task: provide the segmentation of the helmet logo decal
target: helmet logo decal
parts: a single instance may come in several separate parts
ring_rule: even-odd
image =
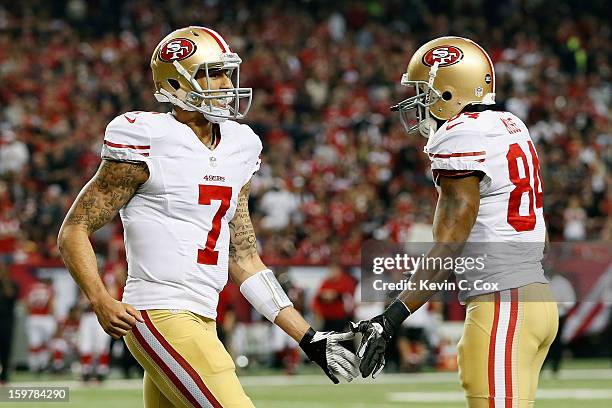
[[[159,52],[159,57],[162,61],[172,63],[170,62],[179,61],[185,59],[194,54],[197,48],[194,42],[189,39],[185,38],[176,38],[171,40],[162,46]]]
[[[438,67],[443,67],[452,65],[458,62],[463,58],[463,54],[462,50],[457,47],[453,46],[438,46],[433,48],[426,52],[422,59],[423,63],[428,66],[432,66],[435,61],[439,63]]]
[[[490,84],[492,82],[491,75],[487,73],[485,76],[485,82],[486,84]]]

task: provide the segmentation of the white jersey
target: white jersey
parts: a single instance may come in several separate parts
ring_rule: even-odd
[[[483,176],[480,183],[480,206],[476,221],[469,237],[464,256],[487,253],[488,258],[484,270],[468,270],[462,278],[470,282],[469,289],[460,291],[460,300],[464,301],[468,297],[493,291],[474,289],[474,281],[479,279],[499,283],[499,290],[514,288],[537,282],[548,282],[544,276],[541,263],[546,231],[542,208],[543,188],[537,153],[525,124],[516,116],[508,112],[485,111],[462,113],[450,119],[429,139],[425,151],[429,155],[435,183],[440,174],[459,176],[474,171],[482,172]]]
[[[224,288],[228,277],[229,223],[234,215],[240,190],[260,166],[261,141],[249,126],[227,121],[220,124],[221,139],[214,151],[208,149],[188,126],[176,120],[172,115],[153,112],[129,112],[114,119],[107,127],[101,157],[105,159],[146,162],[151,176],[120,211],[123,226],[128,266],[128,276],[122,300],[138,309],[175,309],[188,310],[206,317],[215,319],[219,292]]]

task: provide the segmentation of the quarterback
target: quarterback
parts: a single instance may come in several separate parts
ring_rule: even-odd
[[[473,105],[492,105],[495,97],[495,75],[493,65],[487,53],[473,41],[458,37],[442,37],[426,43],[415,52],[402,79],[402,85],[414,87],[417,94],[392,107],[400,113],[402,122],[409,132],[417,129],[428,139],[425,151],[430,159],[433,178],[439,194],[433,225],[434,245],[427,256],[434,257],[456,256],[484,248],[493,250],[502,246],[483,269],[472,269],[457,277],[467,283],[460,287],[459,295],[467,310],[463,334],[458,346],[459,376],[469,407],[533,407],[541,366],[557,331],[557,310],[541,266],[546,232],[542,208],[543,189],[537,154],[525,124],[512,113],[486,110]],[[416,285],[403,291],[382,314],[353,327],[364,334],[358,354],[361,358],[360,369],[363,376],[375,375],[385,366],[384,354],[387,345],[405,319],[439,290],[439,285]],[[453,270],[421,265],[411,278],[411,282],[442,283],[448,278]],[[417,124],[409,127],[408,112],[416,110]],[[477,285],[486,281],[490,285]]]
[[[130,351],[144,368],[144,407],[254,407],[238,381],[232,359],[217,337],[215,323],[218,298],[230,275],[253,307],[298,342],[310,360],[318,364],[335,384],[340,376],[349,382],[358,373],[356,356],[338,343],[352,338],[353,333],[315,332],[295,309],[273,274],[260,260],[248,207],[250,179],[260,166],[261,141],[251,128],[232,120],[243,118],[250,106],[252,89],[239,86],[240,59],[217,32],[205,27],[193,26],[173,31],[159,43],[152,55],[151,64],[156,100],[174,105],[171,113],[129,112],[118,116],[107,125],[102,148],[102,164],[92,179],[83,188],[64,220],[58,239],[60,250],[70,272],[90,301],[101,327],[114,338],[124,337]],[[122,302],[112,299],[99,276],[89,235],[113,219],[118,211],[123,224],[128,267],[128,276]]]

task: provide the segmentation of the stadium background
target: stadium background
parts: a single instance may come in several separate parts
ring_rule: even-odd
[[[610,115],[610,9],[607,1],[511,1],[496,3],[476,0],[431,2],[411,1],[329,2],[237,1],[29,1],[0,4],[0,265],[18,281],[22,300],[35,279],[46,276],[54,279],[60,318],[77,296],[59,258],[56,243],[57,230],[75,195],[96,170],[105,126],[115,115],[132,110],[167,111],[169,107],[155,103],[148,63],[152,49],[171,29],[192,24],[210,26],[222,34],[243,59],[241,73],[243,84],[254,88],[253,104],[246,121],[263,138],[263,167],[254,179],[250,206],[264,261],[292,280],[310,319],[321,323],[325,310],[311,307],[322,282],[336,264],[357,278],[361,244],[370,237],[398,242],[427,240],[436,198],[422,150],[424,138],[406,136],[397,116],[388,107],[406,96],[398,82],[412,53],[422,43],[437,36],[453,34],[472,38],[489,51],[497,72],[497,108],[510,110],[526,122],[538,149],[545,188],[544,207],[551,241],[609,241],[612,234],[609,167],[612,161]],[[231,286],[223,297],[232,321],[225,324],[229,335],[246,330],[244,351],[253,361],[241,375],[261,374],[245,380],[249,392],[261,406],[287,406],[283,401],[326,406],[310,395],[329,393],[327,402],[336,406],[394,406],[415,397],[397,394],[414,389],[418,406],[437,401],[433,394],[449,393],[447,403],[460,405],[455,377],[437,373],[383,377],[381,383],[368,384],[353,396],[349,387],[322,388],[324,376],[260,377],[271,357],[265,343],[268,327],[258,321]],[[569,394],[592,397],[591,405],[612,402],[612,395],[597,393],[612,385],[607,344],[611,342],[609,330],[578,338],[571,346],[572,355],[599,359],[574,360],[558,379],[545,382],[552,406],[560,406]],[[120,271],[124,261],[121,226],[118,219],[92,237],[103,271]],[[110,381],[98,388],[75,389],[76,402],[116,396],[128,406],[138,406],[138,383],[129,387]],[[450,337],[456,336],[463,309],[451,300],[431,312]],[[26,359],[24,324],[25,305],[19,304],[13,363],[21,367]],[[371,310],[355,310],[352,295],[342,299],[347,314],[372,314]],[[27,373],[16,373],[15,381],[34,381]],[[583,387],[585,392],[562,393],[562,389]],[[422,366],[428,372],[437,366],[435,359]],[[53,379],[71,382],[70,374]]]

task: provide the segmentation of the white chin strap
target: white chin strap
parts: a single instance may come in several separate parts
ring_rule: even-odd
[[[207,113],[202,113],[209,122],[217,124],[225,121],[229,118],[225,117],[216,116],[205,114]]]
[[[418,127],[419,131],[424,138],[429,138],[433,136],[437,130],[438,125],[435,119],[429,117],[429,113],[427,110],[426,118],[420,121]]]
[[[200,111],[207,120],[212,123],[221,123],[227,120],[230,113],[230,109],[223,109],[216,107],[210,107],[206,106],[201,109],[210,110],[211,114],[205,113],[207,112]]]
[[[437,123],[434,118],[430,116],[429,104],[434,82],[436,77],[439,63],[438,61],[435,61],[430,70],[429,75],[428,87],[427,94],[425,98],[425,105],[427,106],[424,110],[425,118],[419,121],[418,127],[421,134],[423,136],[426,138],[432,137],[435,133],[437,129]]]
[[[201,106],[199,107],[187,102],[181,100],[162,88],[154,94],[157,101],[163,103],[171,103],[179,107],[184,110],[194,112],[200,112],[210,123],[220,123],[226,121],[230,114],[230,110],[208,105],[203,102]]]

